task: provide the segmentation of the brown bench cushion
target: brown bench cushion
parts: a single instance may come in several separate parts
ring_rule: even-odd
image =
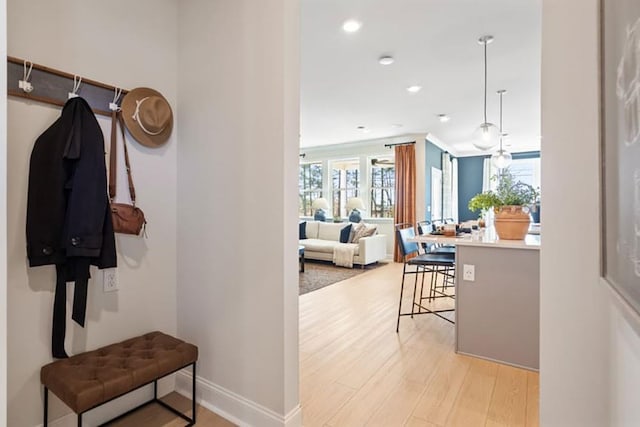
[[[41,369],[41,383],[77,413],[82,413],[115,397],[121,395],[197,361],[198,350],[195,346],[160,332],[153,332],[135,338],[48,364]]]

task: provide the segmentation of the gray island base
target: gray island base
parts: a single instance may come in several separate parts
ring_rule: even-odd
[[[456,352],[531,370],[539,370],[539,339],[540,275],[539,270],[540,236],[529,236],[523,241],[498,241],[491,229],[479,242],[468,238],[447,238],[431,236],[416,236],[416,241],[456,244],[456,308],[455,312]],[[465,266],[473,266],[473,280],[465,280],[464,273]]]

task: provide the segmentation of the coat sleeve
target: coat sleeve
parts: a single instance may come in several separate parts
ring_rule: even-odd
[[[65,221],[65,245],[67,257],[96,257],[100,256],[103,240],[103,228],[106,214],[110,213],[108,209],[108,198],[106,192],[106,168],[104,154],[104,140],[102,132],[94,115],[86,103],[82,103],[73,113],[73,124],[68,137],[64,153],[64,160],[67,164],[68,178],[66,188],[69,192],[67,209]]]

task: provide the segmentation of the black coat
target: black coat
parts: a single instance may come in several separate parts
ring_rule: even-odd
[[[53,324],[53,357],[65,357],[64,344],[66,293],[66,282],[74,281],[76,286],[72,318],[84,327],[90,263],[101,268],[116,267],[117,262],[114,235],[107,189],[104,137],[96,119],[88,104],[84,99],[77,97],[66,102],[61,115],[36,141],[31,155],[29,177],[26,230],[28,255],[30,267],[56,264],[57,277]]]
[[[91,263],[101,268],[116,267],[116,251],[106,183],[106,170],[104,152],[104,137],[96,119],[88,104],[83,98],[71,98],[65,105],[60,118],[37,139],[32,152],[30,164],[27,215],[27,250],[30,266],[35,266],[67,263],[78,257],[88,257]]]

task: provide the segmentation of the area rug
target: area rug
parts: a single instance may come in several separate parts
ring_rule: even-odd
[[[305,260],[305,273],[299,273],[299,296],[342,281],[355,276],[379,267],[386,264],[381,262],[368,265],[363,270],[359,265],[352,268],[337,267],[333,263],[329,262],[310,260]]]

